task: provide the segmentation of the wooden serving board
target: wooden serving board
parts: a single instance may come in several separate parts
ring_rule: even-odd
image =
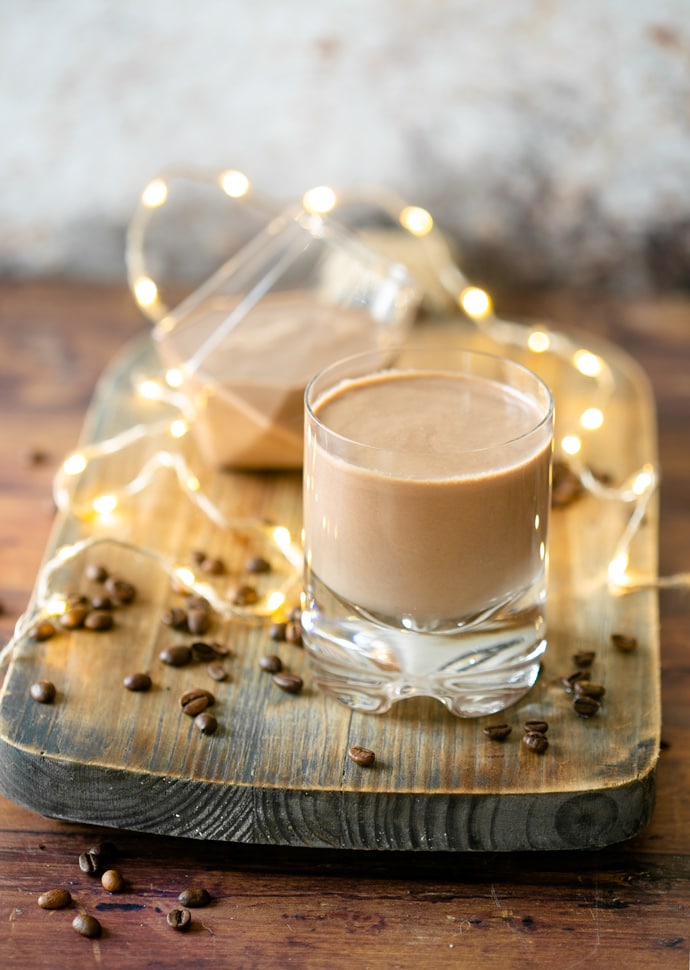
[[[621,595],[609,589],[607,569],[632,512],[629,504],[586,495],[551,516],[548,649],[540,681],[522,702],[500,715],[472,720],[456,719],[436,702],[410,699],[383,716],[354,714],[311,684],[306,653],[296,645],[270,641],[268,616],[217,614],[209,636],[233,651],[224,662],[231,678],[219,684],[210,679],[203,663],[173,669],[158,658],[165,646],[196,639],[162,624],[163,611],[181,602],[160,562],[189,565],[195,549],[224,559],[227,575],[211,583],[214,592],[247,579],[243,569],[248,554],[267,552],[277,568],[260,582],[287,592],[286,608],[296,601],[290,566],[249,522],[270,519],[300,536],[301,483],[299,473],[237,474],[199,472],[200,494],[240,527],[220,527],[180,488],[173,470],[162,468],[145,481],[138,475],[159,444],[135,435],[129,444],[90,463],[69,510],[59,514],[35,594],[15,644],[0,697],[0,789],[7,797],[46,816],[140,831],[204,839],[353,849],[491,851],[593,848],[630,838],[649,821],[653,806],[660,728],[657,597],[652,587]],[[604,425],[586,440],[592,467],[619,482],[656,458],[655,417],[646,382],[624,354],[609,346],[598,347],[614,381],[607,391]],[[112,632],[69,631],[39,643],[28,632],[29,623],[45,609],[45,571],[67,550],[72,552],[50,580],[64,591],[94,592],[84,566],[97,562],[137,585],[136,601],[117,610]],[[147,339],[126,349],[103,376],[88,415],[82,443],[85,447],[152,418],[155,407],[131,389],[141,376],[159,376],[152,346]],[[596,651],[592,676],[608,690],[597,716],[578,718],[561,680],[574,670],[572,655],[583,650]],[[562,359],[539,358],[556,393],[560,427],[590,404],[591,386]],[[630,571],[652,582],[656,576],[657,508],[654,498],[630,547]],[[203,736],[179,707],[180,694],[198,686],[213,691],[219,728],[213,736]],[[465,324],[453,320],[417,328],[415,342],[459,343],[505,350]],[[287,669],[304,677],[304,690],[295,695],[282,692],[258,665],[262,654],[278,651]],[[139,483],[106,520],[87,513],[87,499],[134,481]],[[539,756],[521,744],[522,723],[533,716],[549,721],[549,749]],[[29,697],[32,682],[48,678],[58,687],[54,704],[38,704]],[[125,675],[148,671],[154,684],[148,693],[133,693],[122,687]],[[355,743],[375,750],[375,767],[358,767],[346,754]],[[504,720],[514,728],[505,743],[491,742],[481,729]],[[638,648],[625,653],[611,647],[611,633],[634,635]]]

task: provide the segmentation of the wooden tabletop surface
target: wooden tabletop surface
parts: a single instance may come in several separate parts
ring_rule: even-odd
[[[690,670],[690,599],[686,589],[660,592],[663,735],[656,808],[651,824],[633,840],[600,851],[508,854],[355,852],[251,846],[147,836],[47,820],[0,797],[0,961],[9,968],[128,967],[254,968],[350,966],[357,968],[459,967],[468,968],[688,968],[690,945]],[[32,591],[54,519],[50,484],[59,462],[75,445],[97,378],[116,352],[148,328],[127,291],[66,284],[0,284],[0,408],[3,460],[0,466],[0,645],[6,642]],[[625,348],[646,370],[656,394],[661,472],[660,575],[669,576],[690,570],[690,299],[668,298],[620,301],[578,298],[561,293],[502,300],[502,311],[550,319],[554,324],[607,337]],[[124,891],[110,894],[79,866],[79,856],[102,842],[113,843]],[[213,899],[207,907],[193,910],[189,931],[178,933],[165,920],[182,890],[204,887]],[[57,887],[68,888],[74,901],[68,910],[46,910],[37,905],[39,895]],[[82,910],[97,917],[103,928],[99,939],[82,938],[70,925]]]

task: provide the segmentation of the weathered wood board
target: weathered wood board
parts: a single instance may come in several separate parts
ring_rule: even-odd
[[[195,639],[160,622],[164,610],[180,601],[167,575],[150,557],[118,544],[93,545],[68,562],[62,578],[70,591],[93,591],[83,572],[86,562],[100,562],[138,586],[136,602],[117,611],[115,627],[109,633],[65,632],[43,643],[23,634],[15,645],[0,697],[0,790],[11,799],[47,816],[147,832],[215,840],[358,849],[503,850],[595,848],[634,836],[651,818],[660,734],[658,623],[656,593],[651,587],[621,596],[609,589],[607,569],[631,513],[630,505],[586,495],[552,515],[549,592],[549,647],[542,675],[528,697],[501,715],[473,720],[456,719],[435,702],[409,699],[384,716],[356,715],[312,687],[305,651],[286,643],[277,647],[287,668],[305,678],[300,695],[283,693],[259,667],[259,656],[277,649],[268,636],[269,618],[218,617],[209,636],[231,648],[227,682],[212,682],[203,663],[175,669],[160,662],[163,647]],[[86,538],[111,536],[185,565],[197,548],[224,559],[228,573],[222,583],[246,579],[242,566],[259,541],[252,531],[219,528],[178,486],[173,471],[162,469],[126,499],[106,522],[84,514],[80,505],[59,514],[45,561]],[[601,351],[616,381],[606,400],[604,425],[587,441],[593,467],[620,482],[656,457],[655,417],[645,381],[621,352],[605,346]],[[200,474],[202,493],[233,519],[270,519],[300,536],[300,474]],[[149,418],[151,405],[132,392],[133,381],[158,372],[150,342],[139,341],[118,358],[103,377],[85,424],[83,443],[100,441]],[[90,496],[136,479],[155,446],[145,437],[89,466],[83,485]],[[573,653],[595,650],[593,676],[608,688],[599,714],[587,720],[577,717],[561,679],[573,671]],[[648,580],[656,577],[657,509],[654,497],[630,548],[630,570]],[[213,691],[219,730],[204,737],[179,707],[178,696],[193,686]],[[543,358],[546,374],[564,393],[559,421],[590,406],[586,381],[560,388],[570,371]],[[461,342],[496,350],[486,338],[453,321],[419,328],[416,342]],[[542,756],[520,744],[523,720],[538,716],[548,720],[550,747]],[[38,704],[30,698],[30,685],[40,678],[54,681],[58,692],[54,704]],[[353,743],[373,748],[377,758],[374,768],[356,767],[346,755]],[[139,670],[151,674],[153,689],[133,694],[122,686],[123,677]],[[481,728],[499,720],[514,726],[504,743],[489,742]],[[638,648],[626,654],[610,647],[614,631],[636,636]],[[28,614],[41,606],[40,581]]]

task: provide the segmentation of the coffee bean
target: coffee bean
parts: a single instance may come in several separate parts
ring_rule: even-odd
[[[186,610],[179,607],[176,607],[165,610],[162,616],[162,622],[166,625],[172,628],[182,630],[187,628],[187,614]]]
[[[604,686],[598,683],[587,680],[581,680],[574,683],[575,694],[581,696],[585,696],[596,699],[600,699],[605,695],[606,691]]]
[[[586,676],[582,670],[577,670],[566,677],[562,678],[562,683],[566,691],[570,693],[574,692],[574,683],[581,679],[585,679]]]
[[[252,585],[243,584],[234,588],[230,593],[232,604],[242,606],[252,605],[258,602],[259,597],[256,589]]]
[[[109,864],[117,855],[117,850],[114,844],[109,841],[103,841],[91,846],[87,851],[94,859],[98,860],[101,869],[107,868]]]
[[[178,900],[184,907],[193,908],[201,908],[207,906],[211,901],[211,896],[205,888],[201,887],[197,888],[190,888],[183,891],[178,895]]]
[[[64,629],[71,630],[75,630],[82,627],[89,611],[89,607],[85,605],[76,605],[64,612],[58,619],[60,626]]]
[[[543,754],[547,749],[549,745],[549,741],[543,733],[539,732],[526,732],[521,740],[524,745],[537,754]]]
[[[93,609],[87,613],[84,622],[84,627],[87,629],[100,632],[110,630],[114,624],[112,613],[106,610],[97,610]]]
[[[197,565],[201,565],[206,558],[206,553],[202,550],[192,550],[191,557],[192,561]]]
[[[300,606],[294,606],[290,611],[288,618],[289,621],[298,623],[301,622],[301,615],[302,611]]]
[[[91,597],[91,606],[93,610],[113,610],[113,603],[110,597],[104,594]]]
[[[209,575],[222,575],[225,571],[225,565],[222,559],[215,557],[205,557],[199,565],[202,571]]]
[[[297,694],[302,690],[303,684],[302,678],[295,674],[284,672],[280,672],[273,675],[272,679],[274,684],[289,693]]]
[[[275,622],[270,625],[268,635],[271,640],[277,642],[281,642],[285,641],[287,624],[286,622]]]
[[[205,641],[193,641],[190,646],[194,659],[203,662],[207,662],[215,658],[218,654],[214,645]]]
[[[247,560],[245,567],[246,571],[253,574],[263,574],[271,571],[271,565],[268,560],[261,556],[254,556]]]
[[[620,633],[613,633],[611,636],[611,642],[615,648],[623,652],[631,652],[635,650],[637,646],[637,638],[633,636]]]
[[[573,662],[577,668],[590,668],[595,658],[595,651],[582,651],[573,655]]]
[[[32,699],[39,703],[45,704],[52,703],[56,696],[56,690],[55,686],[51,681],[45,680],[39,680],[31,685],[30,692]]]
[[[523,723],[524,730],[529,733],[529,732],[546,734],[549,728],[548,724],[544,719],[529,719]]]
[[[201,733],[205,735],[213,735],[217,730],[218,726],[218,722],[215,716],[206,711],[205,711],[195,716],[194,720],[194,724]]]
[[[193,655],[190,647],[186,645],[171,645],[164,649],[159,655],[160,660],[167,665],[175,667],[185,666],[191,662]]]
[[[86,595],[78,592],[74,592],[69,594],[68,594],[65,600],[65,604],[68,609],[71,609],[79,607],[90,607],[90,600]]]
[[[362,746],[356,745],[349,748],[348,754],[349,759],[359,766],[365,767],[369,767],[373,765],[375,761],[375,752],[372,750]]]
[[[100,852],[92,850],[88,850],[79,854],[78,862],[80,870],[85,874],[92,876],[97,876],[102,869],[102,862]]]
[[[133,692],[145,692],[151,689],[152,683],[151,677],[145,673],[135,673],[126,676],[123,681],[123,684],[125,688]]]
[[[101,883],[104,889],[111,893],[118,893],[124,888],[124,880],[120,872],[115,869],[107,869],[101,877]]]
[[[166,919],[169,926],[178,931],[185,931],[188,929],[191,922],[191,914],[189,910],[190,909],[183,908],[179,909],[174,909],[168,913]]]
[[[52,638],[56,633],[56,628],[52,622],[45,620],[37,623],[32,629],[30,634],[33,639],[39,642],[45,641]]]
[[[207,666],[207,673],[215,682],[222,682],[228,680],[229,676],[228,672],[225,669],[220,663],[212,663]]]
[[[576,714],[584,718],[588,718],[597,714],[600,709],[600,704],[595,698],[584,695],[582,696],[577,696],[573,702],[573,708]]]
[[[186,603],[187,609],[196,609],[210,611],[211,607],[210,604],[206,598],[197,594],[189,594],[186,598]]]
[[[262,670],[272,673],[278,673],[282,671],[283,665],[280,657],[275,654],[270,654],[260,657],[259,664]]]
[[[504,741],[511,734],[512,730],[511,726],[507,724],[493,724],[482,727],[483,733],[492,740],[499,741]]]
[[[198,608],[190,608],[187,614],[187,626],[190,632],[195,635],[203,635],[210,629],[212,621],[211,613],[208,609]]]
[[[136,589],[134,585],[123,579],[115,577],[109,577],[106,581],[105,585],[108,592],[117,603],[123,605],[131,603],[136,598]]]
[[[72,920],[72,926],[80,935],[91,939],[100,937],[102,932],[102,927],[98,920],[94,917],[88,914],[80,913]]]
[[[289,621],[286,626],[285,637],[286,641],[296,646],[302,646],[302,632],[301,623],[294,621]]]
[[[55,888],[44,893],[39,896],[37,902],[39,907],[43,909],[52,910],[62,909],[68,907],[72,901],[72,897],[69,891],[63,888]]]
[[[104,583],[108,578],[108,572],[104,565],[91,563],[86,566],[85,574],[88,580],[98,583]]]
[[[202,712],[215,703],[215,698],[213,694],[202,688],[195,688],[185,692],[181,697],[179,702],[183,713],[189,716],[194,717]]]

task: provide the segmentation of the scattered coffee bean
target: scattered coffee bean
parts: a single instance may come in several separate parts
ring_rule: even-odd
[[[120,893],[124,886],[124,880],[120,872],[115,869],[107,869],[101,877],[101,883],[104,889],[111,893]]]
[[[190,888],[183,891],[178,895],[178,900],[183,907],[194,908],[201,908],[207,906],[211,901],[211,896],[205,888],[201,887],[197,888]]]
[[[183,712],[189,716],[194,717],[202,712],[215,703],[215,698],[212,693],[202,688],[195,688],[185,692],[180,698],[180,706]]]
[[[222,682],[229,679],[229,675],[221,663],[212,663],[207,666],[207,672],[209,676],[212,679],[217,682]]]
[[[523,725],[525,732],[539,733],[546,734],[548,731],[549,725],[544,719],[527,719]]]
[[[98,860],[101,870],[107,868],[112,860],[116,858],[117,854],[117,850],[114,844],[108,841],[104,841],[93,845],[87,850],[94,858]]]
[[[31,630],[31,638],[39,642],[45,641],[52,638],[56,633],[56,628],[52,622],[45,620],[37,623]]]
[[[162,618],[162,622],[166,625],[179,630],[187,629],[187,614],[186,610],[180,607],[174,607],[164,611]]]
[[[600,709],[600,704],[595,698],[584,695],[575,697],[573,704],[573,708],[576,714],[584,718],[588,718],[597,714]]]
[[[48,680],[39,680],[31,685],[30,692],[32,699],[39,703],[46,704],[52,703],[56,696],[56,689],[54,684]]]
[[[133,692],[145,692],[150,690],[152,685],[151,677],[145,673],[135,673],[126,676],[123,681],[123,684],[125,688]]]
[[[80,870],[85,874],[92,876],[98,875],[102,870],[102,861],[100,852],[93,849],[80,853],[78,860]]]
[[[187,609],[196,609],[210,611],[211,609],[210,604],[206,598],[197,594],[188,594],[186,597],[186,603]]]
[[[160,660],[167,665],[175,667],[185,666],[191,662],[193,657],[192,652],[190,647],[186,645],[173,645],[164,649],[159,655]]]
[[[75,630],[82,627],[89,611],[89,607],[84,605],[77,605],[67,610],[59,617],[58,622],[63,629],[71,630]]]
[[[372,750],[362,746],[356,745],[349,748],[348,754],[349,759],[359,766],[365,767],[369,767],[373,765],[375,761],[375,752]]]
[[[574,685],[576,681],[583,679],[586,677],[585,673],[581,670],[577,670],[566,677],[562,678],[562,683],[566,691],[570,693],[574,692]]]
[[[524,745],[537,754],[543,754],[549,746],[549,741],[543,733],[539,732],[526,732],[521,739]]]
[[[577,668],[583,669],[591,667],[595,658],[595,651],[582,651],[573,655],[573,662]]]
[[[217,730],[218,726],[218,722],[215,716],[206,711],[205,711],[195,716],[194,723],[197,729],[204,735],[213,735]]]
[[[84,594],[75,592],[68,595],[65,600],[66,606],[69,610],[80,607],[90,608],[90,602],[88,597]]]
[[[134,585],[123,579],[115,577],[108,577],[105,584],[107,590],[115,602],[119,604],[129,604],[136,598],[136,589]]]
[[[301,623],[293,620],[288,622],[286,626],[285,637],[286,641],[296,646],[302,646],[302,632]]]
[[[109,611],[113,609],[113,603],[110,597],[104,594],[102,596],[101,594],[91,597],[91,606],[93,610],[105,610]]]
[[[111,612],[106,610],[98,610],[92,609],[87,614],[84,620],[84,627],[92,631],[103,632],[111,629],[114,624],[113,616]]]
[[[72,897],[69,891],[63,888],[55,888],[44,893],[39,896],[37,902],[39,907],[43,909],[52,910],[62,909],[68,907],[72,901]]]
[[[268,633],[270,639],[275,642],[281,642],[285,641],[287,624],[286,622],[275,622],[270,625]]]
[[[245,568],[248,573],[255,574],[263,574],[271,571],[271,565],[268,560],[261,556],[253,556],[245,563]]]
[[[302,678],[298,675],[286,672],[280,672],[273,675],[272,679],[274,684],[286,692],[296,694],[302,690],[303,684]]]
[[[493,724],[482,727],[483,733],[490,739],[496,741],[503,741],[508,738],[512,731],[512,727],[507,724]]]
[[[100,937],[102,930],[101,924],[96,918],[88,914],[80,913],[75,916],[72,922],[72,926],[80,935],[91,939]]]
[[[168,913],[166,919],[169,926],[178,931],[185,931],[188,929],[191,922],[191,914],[189,910],[190,909],[183,908],[179,909],[174,909]]]
[[[206,554],[203,550],[192,550],[191,556],[192,562],[197,565],[201,565],[206,558]]]
[[[190,608],[187,614],[187,625],[190,632],[195,635],[203,635],[210,629],[212,621],[211,613],[208,609],[194,608]]]
[[[203,572],[209,575],[219,576],[225,574],[225,565],[222,559],[215,557],[207,557],[200,563],[200,567]]]
[[[601,684],[587,680],[580,680],[575,682],[574,686],[575,694],[579,696],[585,696],[600,700],[606,693],[605,687]]]
[[[23,457],[26,464],[36,466],[45,464],[50,459],[50,454],[46,451],[38,447],[31,447],[24,451]]]
[[[231,600],[234,605],[243,606],[252,605],[258,602],[259,597],[256,588],[250,585],[243,584],[234,588],[230,594]]]
[[[193,641],[190,646],[194,659],[203,662],[207,662],[212,660],[218,656],[215,644],[204,641]]]
[[[85,573],[88,580],[99,583],[104,583],[108,578],[108,571],[103,565],[91,563],[87,565]]]
[[[282,671],[283,667],[281,659],[277,654],[269,654],[261,657],[259,661],[259,664],[262,670],[272,673],[278,673]]]
[[[637,646],[637,638],[633,636],[620,633],[613,633],[611,636],[611,642],[615,648],[623,652],[631,652],[635,650]]]

